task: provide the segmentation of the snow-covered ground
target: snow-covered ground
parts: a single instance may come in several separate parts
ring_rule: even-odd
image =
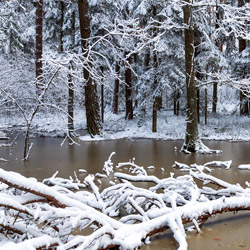
[[[79,136],[81,140],[109,140],[127,138],[135,139],[142,138],[165,140],[174,140],[183,139],[185,134],[186,119],[185,115],[174,116],[172,110],[164,110],[158,113],[157,130],[156,134],[152,132],[152,125],[151,117],[150,113],[144,122],[139,128],[138,123],[138,118],[135,113],[135,118],[130,121],[124,120],[124,112],[122,112],[118,115],[115,115],[110,112],[106,112],[104,118],[103,130],[100,136],[96,136],[92,138],[86,133],[86,122],[84,110],[77,110],[75,113],[75,127],[77,136]],[[244,141],[250,140],[250,132],[249,128],[250,118],[237,115],[226,115],[221,113],[214,116],[210,114],[208,117],[208,122],[206,126],[204,123],[204,117],[201,115],[201,122],[199,126],[200,135],[201,139],[212,140],[221,140]],[[64,115],[56,113],[57,114],[37,114],[32,124],[32,130],[33,135],[56,136],[64,136],[67,132],[67,117]],[[2,117],[0,120],[0,137],[5,137],[7,132],[16,131],[20,132],[25,131],[25,125],[24,120],[20,117],[10,116],[12,117]]]
[[[152,122],[149,117],[141,127],[138,127],[138,119],[136,118],[130,121],[124,120],[124,115],[115,115],[108,112],[105,117],[104,129],[102,135],[92,138],[88,135],[82,136],[79,138],[82,140],[100,140],[111,139],[132,138],[130,139],[142,138],[166,140],[178,140],[184,138],[186,126],[186,115],[174,116],[172,111],[160,111],[158,115],[157,128],[157,133],[152,133]],[[221,140],[244,141],[250,140],[250,132],[249,127],[250,117],[241,117],[237,115],[232,115],[234,116],[220,114],[216,116],[209,116],[207,125],[204,124],[204,117],[201,117],[201,123],[199,126],[200,135],[201,139],[212,140]]]

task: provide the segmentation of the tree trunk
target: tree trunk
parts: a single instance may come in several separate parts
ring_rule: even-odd
[[[74,87],[73,78],[70,72],[69,71],[68,78],[68,119],[68,132],[70,136],[71,136],[74,131]],[[71,49],[74,50],[75,42],[75,11],[73,11],[72,16],[71,24],[72,40]],[[72,70],[73,68],[73,62],[70,62],[69,69]],[[63,48],[63,44],[61,39],[61,45],[60,49],[62,53]],[[64,10],[62,9],[62,14]],[[63,24],[63,22],[61,19],[62,23],[60,24]],[[64,8],[64,4],[63,6],[62,8]],[[63,4],[63,2],[60,3]],[[63,15],[62,18],[63,20]],[[62,40],[62,37],[61,38]]]
[[[103,124],[104,121],[104,86],[102,83],[101,88],[101,120]]]
[[[207,102],[208,104],[207,99],[207,88],[205,88],[205,125],[207,125]]]
[[[159,110],[160,102],[159,98],[158,93],[154,93],[153,100],[153,104],[152,121],[152,132],[157,132],[157,111]],[[153,90],[155,91],[157,89],[158,81],[157,77],[158,63],[156,51],[154,51],[154,74],[154,85]]]
[[[197,100],[197,122],[200,123],[200,89],[198,88],[196,88]]]
[[[43,86],[43,67],[42,63],[43,45],[43,31],[42,33],[43,25],[43,0],[38,0],[36,3],[36,85],[37,95],[40,96]]]
[[[118,100],[119,96],[118,98],[119,88],[119,78],[120,70],[120,66],[119,62],[116,62],[116,69],[115,69],[117,77],[116,78],[114,84],[114,92],[113,99],[112,110],[114,114],[118,114]]]
[[[213,85],[213,97],[212,108],[212,112],[215,113],[217,112],[218,93],[218,86],[217,79],[215,79],[215,81]],[[218,4],[216,1],[216,24],[215,28],[218,29],[219,29],[219,24],[220,16],[218,10]],[[221,52],[223,49],[222,44],[218,41],[216,41],[216,44],[217,46],[220,50]],[[220,3],[222,3],[222,0],[220,0]]]
[[[153,105],[152,120],[152,132],[157,132],[157,108],[158,104],[157,106],[157,102],[158,101],[154,100]]]
[[[101,85],[101,122],[104,123],[104,108],[105,110],[104,105],[104,85],[102,80]],[[100,68],[102,76],[103,76],[104,68],[102,65]]]
[[[180,102],[179,97],[180,99],[180,94],[179,89],[177,93],[177,98],[176,111],[176,115],[179,116],[180,110]]]
[[[174,101],[173,99],[174,107],[174,115],[177,115],[177,92],[176,94],[177,90],[178,89],[175,89],[173,95],[173,97]]]
[[[195,59],[199,54],[200,53],[199,49],[201,41],[200,36],[199,37],[198,32],[195,32],[194,35],[195,37],[195,34],[197,34],[195,38],[194,38],[195,42],[194,40],[195,46]],[[199,124],[200,122],[200,90],[197,86],[196,88],[197,102],[197,120]],[[196,75],[196,82],[202,81],[201,80],[201,73],[198,71],[200,70],[196,70],[195,77]]]
[[[85,67],[83,70],[84,76],[85,82],[86,80],[85,87],[85,105],[86,109],[87,129],[88,131],[91,136],[99,134],[102,127],[101,124],[99,110],[99,106],[97,93],[97,89],[96,85],[93,81],[89,72]],[[87,59],[88,51],[87,53],[88,46],[87,39],[90,38],[90,20],[88,11],[89,9],[88,0],[78,0],[79,19],[80,23],[80,29],[82,45],[83,56]],[[93,66],[88,62],[91,68]]]
[[[240,91],[240,115],[249,115],[249,98],[244,95],[244,91]]]
[[[68,116],[68,132],[70,136],[71,136],[74,131],[74,87],[72,75],[69,72],[68,77]],[[73,67],[71,64],[70,69]]]
[[[60,25],[60,52],[63,52],[63,36],[64,34],[63,30],[64,18],[64,3],[62,0],[60,3],[61,14]]]
[[[215,113],[217,112],[217,94],[218,90],[217,92],[218,87],[218,83],[216,81],[213,85],[213,99],[212,108],[212,112]]]
[[[134,53],[133,56],[135,68],[136,71],[137,68],[138,63],[139,65],[138,60],[138,54],[136,53]],[[138,106],[138,100],[139,99],[135,98],[134,103],[134,108],[136,108],[137,110]],[[139,96],[138,95],[138,87],[137,85],[134,89],[135,97]],[[136,78],[135,81],[137,80]]]
[[[198,125],[197,118],[197,110],[196,89],[196,85],[194,77],[195,73],[194,58],[194,30],[192,18],[192,7],[189,5],[190,1],[188,0],[184,0],[189,4],[183,5],[184,19],[184,23],[186,24],[185,33],[185,60],[186,78],[187,100],[187,117],[186,130],[185,141],[182,149],[194,152],[196,151],[196,143],[199,139]]]
[[[139,114],[138,119],[138,127],[140,127],[145,123],[146,113],[146,109],[147,105],[146,101],[147,97],[147,94],[144,89],[142,95],[142,100],[140,104]],[[144,58],[144,65],[143,69],[145,72],[149,70],[150,68],[150,64],[151,58],[150,47],[146,48],[146,52]]]
[[[126,106],[126,119],[131,120],[133,119],[133,110],[132,93],[132,84],[131,73],[131,69],[129,68],[131,63],[131,57],[128,58],[128,64],[127,62],[125,73],[125,81],[126,85],[125,88]]]
[[[249,115],[249,107],[250,103],[249,98],[245,96],[244,91],[240,91],[240,115]],[[246,40],[244,39],[240,39],[239,42],[239,53],[246,49]],[[250,2],[249,0],[238,0],[238,7],[243,7],[245,4],[246,3]],[[244,74],[243,77],[245,77]]]
[[[153,89],[154,93],[153,98],[153,102],[152,121],[152,132],[157,132],[157,111],[159,110],[160,104],[160,98],[159,94],[157,90],[158,86],[158,82],[157,73],[159,64],[158,62],[157,53],[154,49],[153,53],[153,57],[154,75],[154,80]],[[153,12],[153,17],[156,18],[157,14],[157,10],[155,5],[152,6]],[[154,26],[153,33],[154,37],[158,36],[157,35],[157,30]]]

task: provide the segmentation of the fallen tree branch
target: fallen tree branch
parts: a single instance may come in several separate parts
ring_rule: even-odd
[[[160,179],[154,176],[148,176],[142,167],[137,167],[133,162],[133,175],[121,173],[114,173],[115,178],[119,178],[122,182],[118,184],[113,183],[110,187],[106,188],[100,193],[94,182],[94,175],[88,175],[84,182],[92,189],[87,191],[85,185],[81,185],[77,178],[78,188],[73,192],[69,189],[74,184],[72,179],[68,188],[60,186],[62,182],[69,183],[61,178],[52,180],[54,186],[49,186],[17,174],[0,169],[0,181],[6,184],[1,187],[1,206],[6,209],[1,210],[0,231],[11,239],[19,239],[20,243],[14,243],[13,247],[25,246],[37,249],[78,249],[136,249],[145,244],[151,236],[170,229],[179,245],[179,250],[187,248],[186,236],[184,226],[192,223],[198,231],[210,217],[220,213],[250,210],[250,190],[226,182],[203,172],[205,166],[197,166],[185,167],[190,173],[186,175],[174,178],[172,174],[169,178]],[[133,182],[152,183],[155,185],[147,189],[134,186]],[[78,230],[93,230],[88,235],[74,234]],[[194,180],[202,181],[204,186],[200,188]],[[110,216],[122,216],[119,222]],[[211,185],[216,185],[214,190]],[[207,183],[211,186],[206,187]]]

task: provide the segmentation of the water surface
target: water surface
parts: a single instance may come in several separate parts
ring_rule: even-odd
[[[229,160],[233,161],[231,169],[227,170],[220,168],[213,170],[212,174],[233,184],[240,183],[243,187],[246,180],[250,182],[250,170],[237,170],[239,164],[250,164],[250,142],[236,142],[208,141],[204,144],[213,149],[223,149],[223,154],[210,154],[212,155],[193,154],[189,155],[179,152],[182,145],[183,141],[128,140],[123,140],[92,142],[79,142],[81,146],[75,145],[70,145],[66,142],[61,146],[63,139],[55,138],[35,138],[31,140],[34,144],[31,153],[31,159],[27,162],[22,161],[23,153],[23,139],[19,138],[13,148],[0,148],[0,157],[9,160],[6,162],[0,161],[0,167],[6,170],[15,171],[20,173],[28,177],[35,177],[40,181],[51,176],[58,170],[60,177],[67,177],[72,176],[74,172],[80,169],[84,169],[93,174],[101,171],[104,163],[112,152],[116,152],[112,159],[115,165],[119,162],[126,162],[131,159],[135,158],[135,163],[144,167],[155,166],[155,169],[148,169],[149,174],[155,175],[161,178],[169,176],[170,172],[174,172],[176,176],[184,173],[171,167],[175,161],[187,164],[197,163],[198,164],[203,164],[209,161],[220,160],[224,161]],[[235,215],[231,214],[216,216],[207,222],[199,234],[193,232],[187,233],[189,248],[193,250],[232,249],[250,249],[250,214],[246,212]],[[177,249],[178,247],[172,237],[172,234],[167,232],[166,234],[156,237],[149,246],[145,246],[141,249],[148,250],[158,250]]]

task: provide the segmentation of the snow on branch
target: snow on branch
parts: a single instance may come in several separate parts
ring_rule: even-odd
[[[36,249],[111,249],[116,247],[122,249],[135,249],[150,243],[150,237],[165,230],[170,229],[181,250],[188,249],[185,230],[186,224],[193,224],[193,229],[200,231],[207,219],[218,213],[250,209],[250,194],[249,183],[245,189],[238,184],[231,184],[211,175],[208,167],[217,166],[230,167],[231,161],[222,162],[216,161],[209,162],[201,166],[194,164],[190,166],[176,162],[174,166],[187,171],[186,175],[174,177],[171,172],[170,177],[161,179],[155,176],[149,175],[143,167],[137,165],[133,162],[121,163],[114,167],[111,159],[113,152],[104,165],[105,178],[114,178],[114,182],[107,187],[98,186],[94,175],[87,175],[83,180],[75,179],[66,179],[57,177],[58,172],[42,183],[13,172],[10,172],[0,169],[0,229],[1,234],[0,240],[4,242],[0,249],[19,249],[23,248]],[[199,180],[199,187],[195,182]]]

